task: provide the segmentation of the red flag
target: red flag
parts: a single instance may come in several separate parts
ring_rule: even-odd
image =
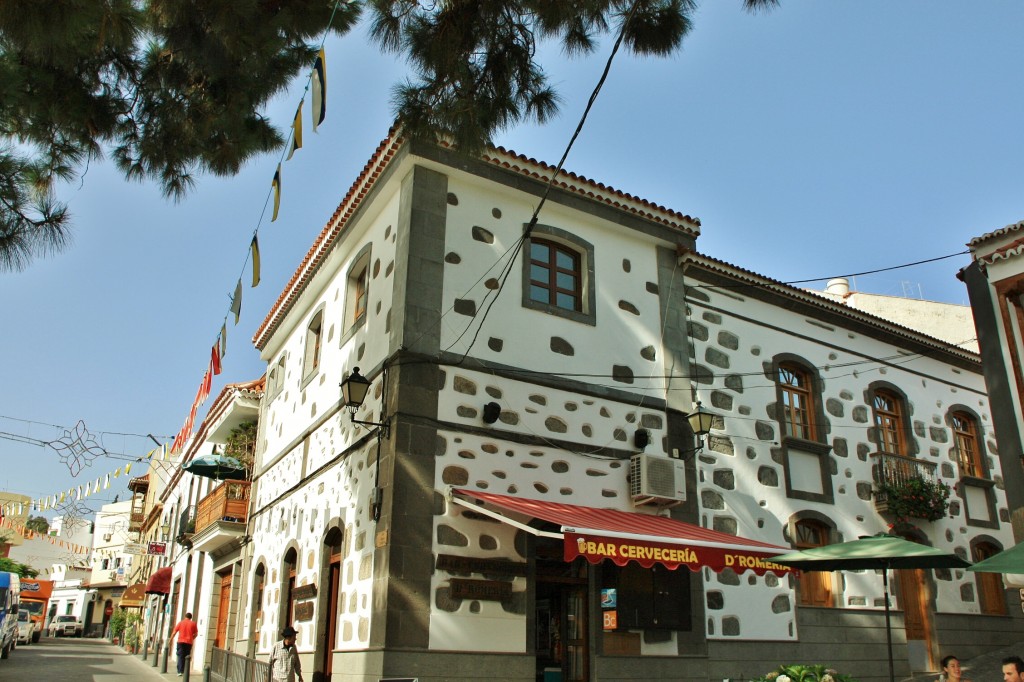
[[[222,367],[220,353],[220,338],[211,349],[211,363],[210,370],[213,375],[219,375],[222,371]]]
[[[197,406],[201,405],[209,396],[212,386],[212,377],[209,369],[204,372],[203,378],[200,385],[191,411],[194,413]]]

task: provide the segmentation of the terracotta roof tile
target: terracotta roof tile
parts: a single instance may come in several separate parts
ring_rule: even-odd
[[[972,248],[992,239],[1008,234],[1008,233],[1024,229],[1024,221],[1022,221],[1017,223],[1008,225],[995,231],[984,234],[971,240],[967,245]]]
[[[405,141],[396,125],[378,146],[316,239],[252,338],[255,348],[262,350],[289,310],[320,267],[338,236],[346,229],[348,221],[360,206]],[[554,185],[566,191],[592,199],[696,236],[700,233],[700,220],[567,171],[562,170]],[[542,181],[547,181],[554,172],[555,167],[497,146],[480,156],[487,163]]]

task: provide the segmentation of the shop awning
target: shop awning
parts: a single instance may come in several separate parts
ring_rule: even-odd
[[[139,582],[132,585],[127,588],[120,599],[119,606],[126,608],[139,608],[144,606],[146,595],[146,583]]]
[[[169,594],[171,585],[172,571],[172,567],[166,567],[156,570],[150,577],[147,582],[145,590],[145,594],[156,594],[165,595]]]
[[[620,566],[633,562],[649,568],[657,563],[673,569],[683,565],[693,571],[706,567],[717,572],[729,567],[737,572],[750,570],[761,576],[768,571],[781,575],[793,569],[766,560],[790,549],[736,536],[661,516],[509,496],[480,491],[452,488],[450,497],[453,502],[536,535],[563,539],[565,561],[571,561],[580,556],[595,564],[607,559]],[[545,521],[559,527],[558,531],[543,530],[530,525],[531,520]]]

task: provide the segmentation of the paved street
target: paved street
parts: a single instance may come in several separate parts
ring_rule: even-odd
[[[8,659],[0,662],[0,679],[30,682],[34,680],[59,680],[63,682],[106,682],[134,680],[155,682],[159,680],[177,680],[173,659],[169,666],[170,674],[161,676],[151,664],[152,660],[143,662],[138,655],[132,655],[104,640],[86,639],[44,638],[38,643],[28,646],[20,645]],[[197,673],[191,678],[197,681],[202,679],[202,673]]]

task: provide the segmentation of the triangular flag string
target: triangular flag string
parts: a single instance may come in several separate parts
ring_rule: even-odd
[[[317,55],[308,77],[305,90],[297,106],[291,127],[291,133],[281,154],[264,207],[256,226],[242,268],[243,273],[251,257],[252,261],[252,287],[257,287],[261,278],[261,266],[258,233],[272,200],[271,222],[276,222],[280,210],[282,187],[282,162],[291,159],[295,151],[303,147],[303,134],[302,111],[306,93],[312,92],[312,127],[315,133],[326,117],[326,101],[327,87],[325,42],[342,1],[338,0],[334,5],[333,12],[321,40]],[[242,285],[240,276],[230,300],[230,307],[211,353],[211,361],[200,385],[200,391],[182,428],[175,437],[169,448],[164,451],[164,456],[180,452],[191,437],[197,408],[208,396],[212,388],[212,377],[221,373],[223,369],[223,359],[227,354],[227,318],[233,314],[235,326],[239,323],[241,314]]]

